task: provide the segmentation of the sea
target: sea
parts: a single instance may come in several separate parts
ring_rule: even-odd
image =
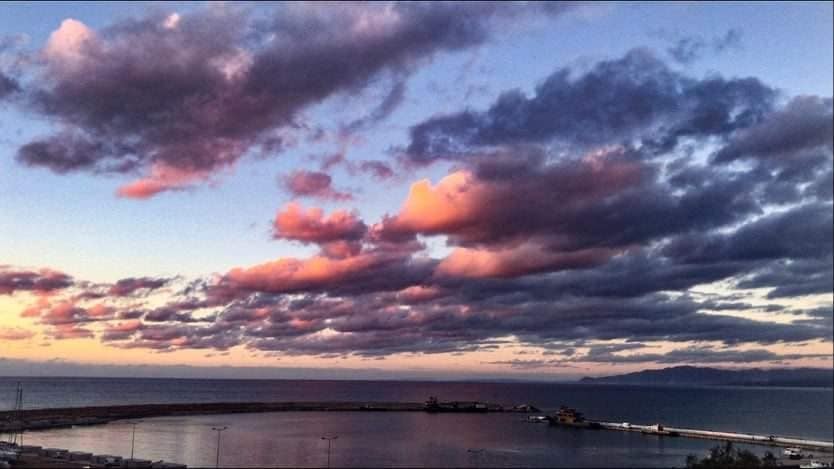
[[[147,418],[135,425],[134,455],[138,458],[176,462],[195,467],[214,467],[217,462],[222,467],[326,467],[329,458],[331,467],[684,467],[686,455],[704,456],[716,442],[624,432],[580,430],[527,422],[526,414],[430,414],[419,412],[279,412],[273,413]],[[831,388],[626,386],[618,385],[514,382],[487,383],[471,382],[146,379],[65,378],[0,378],[0,409],[12,408],[18,381],[24,388],[24,408],[40,408],[153,403],[308,401],[421,402],[434,395],[441,400],[476,400],[509,405],[530,404],[542,409],[542,415],[566,404],[585,413],[588,418],[608,421],[789,436],[831,441],[834,437],[834,407]],[[23,443],[122,456],[130,455],[134,426],[117,420],[106,425],[26,432]],[[739,445],[761,455],[776,448]],[[220,434],[211,428],[228,427]]]

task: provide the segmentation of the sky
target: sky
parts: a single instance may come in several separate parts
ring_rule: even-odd
[[[725,367],[832,367],[832,77],[832,3],[592,3],[574,2],[428,3],[32,3],[0,4],[0,374],[281,378],[568,379],[679,365]]]

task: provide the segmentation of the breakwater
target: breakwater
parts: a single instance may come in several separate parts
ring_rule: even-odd
[[[119,420],[171,416],[279,412],[439,412],[466,413],[511,412],[524,413],[539,412],[537,408],[527,405],[519,405],[511,407],[488,403],[464,401],[440,402],[431,399],[427,402],[257,402],[231,403],[152,404],[34,409],[0,412],[0,434],[22,431],[102,424]],[[583,428],[638,432],[650,435],[704,439],[783,447],[794,447],[829,453],[834,452],[834,442],[772,435],[764,435],[670,427],[658,425],[642,425],[586,420],[582,424],[569,426]],[[554,423],[555,417],[548,417]]]
[[[0,433],[102,424],[117,420],[186,415],[280,412],[436,412],[528,412],[538,410],[527,406],[506,407],[497,404],[474,402],[444,402],[438,407],[429,406],[425,403],[411,402],[249,402],[245,403],[154,404],[33,409],[0,412]]]
[[[670,427],[659,425],[638,425],[626,423],[618,423],[598,421],[588,421],[594,424],[594,427],[609,430],[637,432],[650,435],[679,437],[726,441],[780,447],[793,447],[830,453],[834,452],[834,442],[770,435],[761,435],[748,433],[726,432]]]

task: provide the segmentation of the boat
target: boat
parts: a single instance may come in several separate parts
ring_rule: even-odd
[[[547,416],[536,415],[532,415],[527,417],[527,421],[533,423],[547,423],[549,420]]]
[[[562,405],[556,414],[550,417],[549,420],[552,425],[558,425],[583,428],[601,428],[600,424],[596,422],[587,421],[582,413],[573,408]]]

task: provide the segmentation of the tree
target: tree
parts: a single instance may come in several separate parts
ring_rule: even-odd
[[[697,456],[692,454],[688,455],[686,459],[686,467],[690,469],[725,468],[752,468],[777,467],[776,459],[772,453],[768,452],[761,459],[752,452],[748,450],[740,450],[734,447],[731,442],[726,442],[725,444],[716,446],[710,449],[709,455],[705,458],[699,460]]]

